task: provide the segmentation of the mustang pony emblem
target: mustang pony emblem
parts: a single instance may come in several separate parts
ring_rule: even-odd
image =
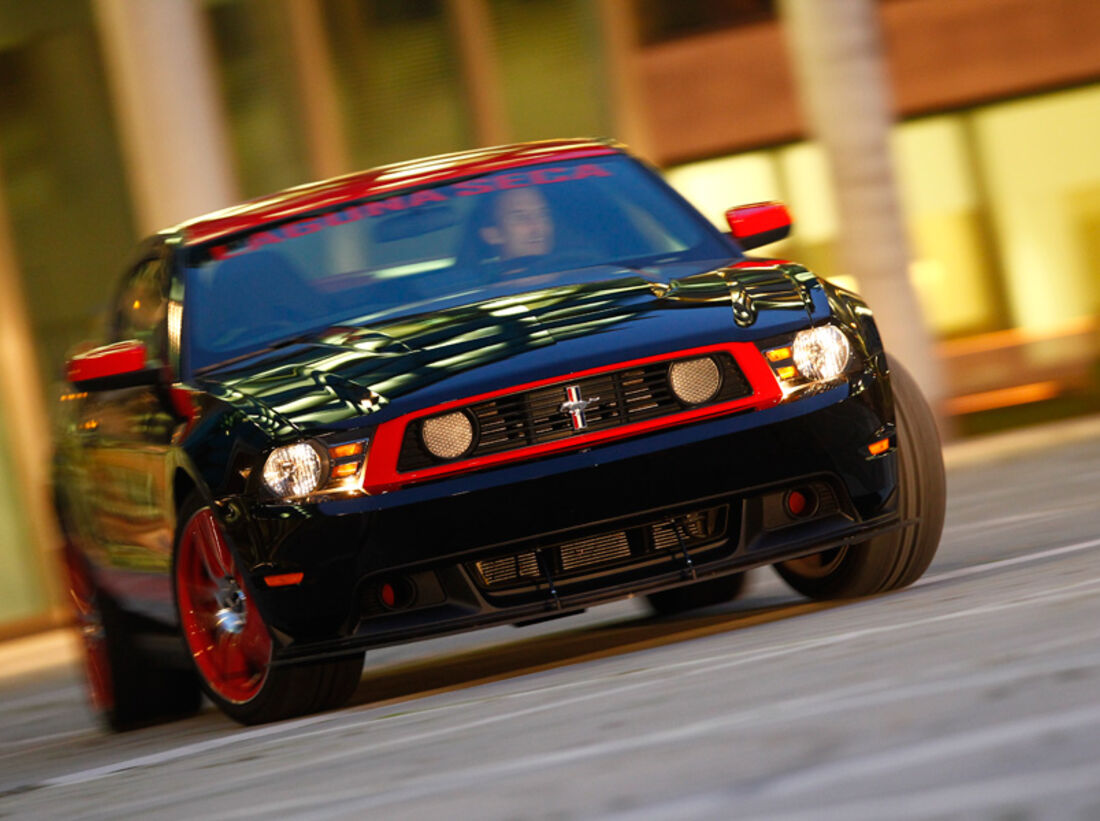
[[[592,404],[599,400],[598,396],[582,400],[579,385],[566,386],[566,401],[558,408],[561,412],[569,414],[574,430],[581,430],[587,428],[587,423],[584,411]]]

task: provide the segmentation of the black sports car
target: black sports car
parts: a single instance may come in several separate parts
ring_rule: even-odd
[[[656,175],[613,143],[562,141],[487,149],[390,166],[282,192],[166,230],[145,242],[119,287],[106,345],[71,358],[55,467],[56,502],[86,647],[93,701],[116,729],[197,709],[201,691],[238,722],[260,722],[341,705],[359,682],[366,648],[497,624],[533,621],[641,593],[658,613],[673,613],[735,598],[748,568],[772,563],[795,589],[813,598],[855,597],[906,586],[920,576],[936,551],[944,514],[944,474],[934,419],[909,375],[885,355],[870,311],[861,299],[791,262],[745,258],[743,251],[786,236],[791,224],[783,205],[764,203],[729,210],[730,235],[717,231]]]

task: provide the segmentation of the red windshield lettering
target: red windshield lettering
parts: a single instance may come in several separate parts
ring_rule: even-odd
[[[405,210],[405,202],[403,197],[399,196],[395,196],[387,199],[366,203],[365,208],[369,216],[378,216],[388,212]]]
[[[457,196],[468,196],[487,193],[493,190],[493,184],[482,180],[469,180],[458,183],[453,186]]]
[[[362,218],[358,208],[353,207],[344,210],[323,215],[323,219],[328,225],[335,226],[345,223],[357,220]]]
[[[284,225],[280,230],[284,237],[297,237],[306,235],[322,229],[326,225],[321,219],[310,219]]]
[[[555,167],[554,168],[538,169],[530,171],[530,178],[533,184],[547,184],[571,179],[569,168]]]
[[[412,193],[409,198],[409,207],[416,207],[427,202],[447,202],[447,197],[438,191],[427,189]]]
[[[471,196],[535,185],[543,185],[580,180],[590,177],[612,177],[612,171],[596,163],[587,163],[573,166],[538,167],[527,170],[502,173],[478,179],[465,180],[440,188],[423,189],[406,195],[396,195],[363,204],[346,206],[342,210],[292,222],[270,230],[257,232],[242,240],[223,245],[211,246],[209,252],[211,259],[221,261],[288,240],[317,232],[328,226],[337,226],[370,217],[376,217],[434,203],[446,203],[451,196]]]
[[[577,166],[572,179],[577,180],[592,176],[609,177],[613,174],[607,169],[595,164],[585,164]]]
[[[216,260],[224,260],[244,253],[249,249],[245,248],[238,248],[235,250],[230,250],[229,246],[225,245],[215,246],[210,248],[211,257]]]
[[[273,231],[262,231],[250,236],[248,240],[248,250],[253,251],[268,245],[276,244],[283,241],[283,238]]]
[[[528,177],[526,173],[512,173],[498,176],[495,178],[496,187],[501,190],[506,190],[516,188],[523,187],[529,184]]]

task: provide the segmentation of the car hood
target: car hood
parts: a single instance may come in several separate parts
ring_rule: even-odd
[[[284,437],[378,422],[409,411],[518,384],[565,375],[578,370],[720,342],[764,339],[797,329],[829,309],[817,279],[802,267],[781,262],[740,262],[730,266],[700,268],[699,263],[632,270],[611,267],[585,270],[583,277],[557,277],[551,284],[501,296],[483,296],[433,311],[330,328],[315,337],[202,376],[196,380],[204,391],[242,409],[272,436]]]

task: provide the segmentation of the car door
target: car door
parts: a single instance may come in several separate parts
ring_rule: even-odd
[[[90,392],[83,401],[76,427],[83,463],[83,505],[88,512],[89,546],[100,569],[101,583],[129,609],[171,621],[171,593],[170,572],[174,532],[167,461],[176,421],[163,400],[163,387],[140,386]],[[168,354],[167,314],[168,310],[169,261],[162,246],[154,246],[123,278],[113,306],[108,343],[134,339],[146,343],[149,361],[164,363]]]

